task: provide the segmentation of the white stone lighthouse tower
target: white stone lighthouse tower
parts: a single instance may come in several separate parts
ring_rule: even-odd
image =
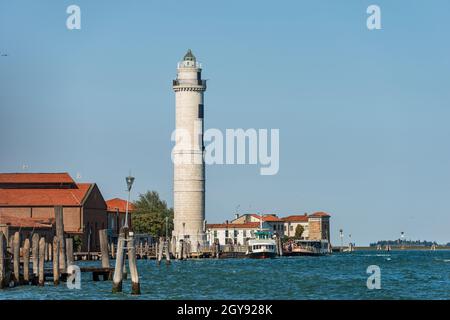
[[[178,63],[176,80],[173,81],[173,88],[175,92],[176,108],[176,140],[173,152],[174,168],[174,226],[173,237],[176,237],[177,242],[182,239],[190,243],[191,251],[196,252],[198,247],[206,244],[206,239],[204,227],[205,215],[205,169],[203,155],[204,150],[203,139],[204,93],[206,89],[206,81],[201,79],[201,65],[196,61],[195,57],[189,49],[182,61]]]

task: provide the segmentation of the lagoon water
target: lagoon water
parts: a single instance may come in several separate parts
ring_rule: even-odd
[[[173,261],[168,267],[163,263],[159,268],[154,260],[138,260],[138,266],[140,274],[142,296],[130,296],[130,280],[124,280],[123,294],[111,294],[112,281],[93,282],[88,274],[82,276],[81,290],[69,290],[64,283],[56,287],[50,282],[43,287],[29,286],[21,286],[0,291],[0,300],[11,299],[85,299],[94,300],[117,299],[290,299],[450,299],[450,251],[395,251],[391,252],[360,251],[349,254],[343,253],[320,257],[285,257],[269,260],[231,259],[216,260],[212,259],[181,261]],[[369,265],[378,265],[381,269],[381,290],[369,290],[365,284],[369,275],[366,271]],[[96,262],[78,262],[84,265],[100,265]]]

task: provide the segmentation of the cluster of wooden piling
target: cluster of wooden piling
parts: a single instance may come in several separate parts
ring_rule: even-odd
[[[128,256],[128,261],[129,269],[131,277],[132,285],[132,294],[136,295],[141,293],[140,289],[140,285],[138,272],[136,260],[136,250],[134,238],[134,233],[129,231],[127,228],[123,228],[120,232],[117,244],[116,260],[113,279],[113,286],[112,291],[113,293],[122,292],[122,284],[124,276],[126,273],[125,254],[125,250],[127,250]],[[102,252],[102,257],[104,254],[108,256],[108,252]]]
[[[45,238],[41,237],[37,234],[33,234],[31,241],[28,238],[21,242],[20,235],[19,231],[10,237],[9,244],[4,234],[0,231],[0,288],[31,284],[43,286],[45,282],[46,277],[51,276],[55,285],[59,284],[61,275],[65,275],[67,263],[66,258],[71,259],[70,255],[61,258],[61,241],[59,237],[55,236],[52,243],[47,242]],[[45,269],[45,262],[53,261],[53,267],[51,272]],[[30,270],[30,262],[32,267]]]

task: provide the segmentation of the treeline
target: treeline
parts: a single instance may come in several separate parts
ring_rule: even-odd
[[[404,240],[398,239],[396,240],[382,240],[375,243],[370,243],[370,247],[375,247],[379,245],[384,246],[388,245],[393,246],[400,245],[411,246],[415,246],[419,247],[421,246],[426,247],[430,247],[433,245],[439,246],[438,245],[450,246],[450,243],[444,244],[438,244],[437,242],[433,241],[429,241],[423,240],[425,241],[417,240]]]

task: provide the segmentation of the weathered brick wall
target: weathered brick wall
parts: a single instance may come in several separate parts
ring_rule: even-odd
[[[321,221],[319,220],[313,219],[315,220],[311,219],[309,221],[309,239],[312,240],[321,240]]]

